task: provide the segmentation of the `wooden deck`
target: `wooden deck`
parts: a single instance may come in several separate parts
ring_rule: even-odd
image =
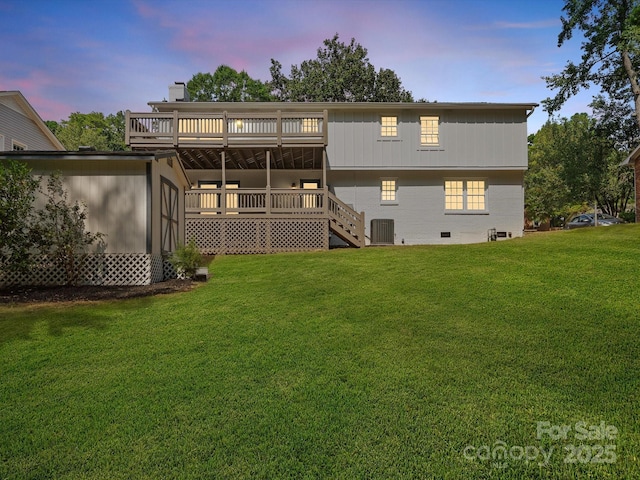
[[[297,189],[236,189],[220,188],[216,189],[193,189],[185,193],[185,211],[187,226],[187,236],[194,236],[199,247],[204,253],[268,253],[276,251],[295,251],[328,248],[328,235],[329,231],[354,247],[365,247],[365,227],[364,214],[356,212],[326,189],[311,190]]]
[[[132,149],[165,148],[201,148],[299,146],[327,146],[327,111],[321,112],[283,112],[278,110],[271,113],[258,112],[254,113],[188,113],[176,111],[169,113],[138,113],[126,112],[126,142]]]

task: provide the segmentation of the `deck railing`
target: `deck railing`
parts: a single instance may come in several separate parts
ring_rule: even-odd
[[[352,245],[361,247],[365,246],[365,236],[364,213],[358,213],[340,200],[326,189],[279,189],[267,187],[262,189],[226,188],[192,189],[185,193],[185,213],[188,219],[202,219],[208,216],[212,218],[229,218],[242,215],[254,217],[264,215],[270,218],[297,218],[307,216],[311,218],[327,218],[332,232]]]
[[[190,216],[199,215],[232,214],[294,214],[317,215],[326,214],[326,196],[324,190],[284,189],[265,188],[261,189],[253,189],[220,188],[216,189],[193,189],[185,192],[185,213]]]
[[[189,113],[175,111],[170,113],[138,113],[126,112],[126,143],[133,148],[164,147],[216,147],[239,146],[327,145],[327,111],[320,112],[287,112],[277,111],[270,113]]]

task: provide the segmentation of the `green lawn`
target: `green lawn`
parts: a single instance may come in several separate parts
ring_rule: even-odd
[[[640,478],[640,224],[528,236],[523,239],[474,245],[373,248],[300,254],[219,257],[211,264],[212,280],[190,292],[151,298],[70,306],[0,306],[0,478],[107,478],[347,478]],[[550,437],[563,425],[570,426],[566,438]]]

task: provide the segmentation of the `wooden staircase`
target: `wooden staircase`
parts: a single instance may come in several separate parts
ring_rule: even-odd
[[[331,232],[353,247],[361,248],[365,246],[365,217],[364,212],[358,213],[340,200],[330,192],[328,192],[328,203],[329,223]]]

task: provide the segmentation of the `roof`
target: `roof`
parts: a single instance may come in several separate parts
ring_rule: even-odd
[[[634,149],[630,154],[620,165],[625,165],[634,164],[636,160],[640,157],[640,145]]]
[[[6,97],[13,98],[22,109],[26,116],[31,119],[42,132],[60,151],[65,150],[65,148],[62,144],[46,125],[39,115],[26,99],[20,91],[0,91],[0,97]]]
[[[325,110],[334,111],[379,111],[418,110],[422,111],[431,110],[531,110],[538,106],[538,103],[493,103],[481,102],[459,103],[435,102],[185,102],[181,101],[171,102],[163,101],[147,103],[155,110],[162,111],[180,110],[185,111],[223,111],[227,110],[236,112],[241,111],[273,111],[277,110],[290,111],[321,111]]]
[[[111,160],[128,160],[148,162],[162,158],[171,157],[177,158],[177,154],[174,150],[158,151],[122,151],[110,152],[112,151],[101,152],[89,150],[84,151],[0,151],[0,159],[27,160],[67,160],[88,161]]]

